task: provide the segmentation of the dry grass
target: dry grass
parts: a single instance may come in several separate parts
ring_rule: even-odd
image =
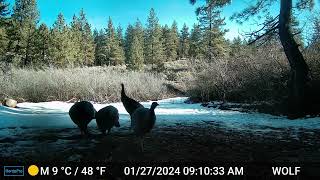
[[[0,82],[1,93],[13,98],[24,99],[27,101],[37,102],[57,100],[66,101],[75,97],[84,100],[90,100],[98,102],[113,102],[121,100],[120,99],[121,82],[125,84],[126,90],[128,95],[141,101],[144,100],[151,100],[163,98],[167,96],[167,90],[163,83],[164,83],[164,79],[155,74],[139,72],[131,72],[121,69],[117,69],[105,67],[84,67],[86,68],[63,69],[53,69],[51,68],[42,70],[24,69],[13,69],[10,75],[1,75]]]

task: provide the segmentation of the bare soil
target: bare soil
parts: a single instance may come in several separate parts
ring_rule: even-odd
[[[0,156],[4,159],[58,161],[106,161],[115,162],[130,161],[134,162],[139,161],[211,161],[238,162],[320,162],[320,131],[314,130],[300,129],[294,132],[290,129],[276,129],[265,131],[237,130],[227,129],[214,122],[201,122],[190,125],[178,124],[172,126],[167,126],[155,127],[150,134],[146,135],[144,142],[144,152],[141,151],[139,142],[137,136],[136,138],[126,126],[119,129],[113,129],[109,135],[103,136],[96,130],[91,130],[91,136],[81,136],[78,128],[52,129],[14,128],[0,129],[14,135],[0,138]]]

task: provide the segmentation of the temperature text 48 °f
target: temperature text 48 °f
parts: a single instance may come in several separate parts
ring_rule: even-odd
[[[84,176],[99,175],[101,176],[106,174],[107,172],[106,167],[71,167],[68,166],[64,167],[40,167],[40,175],[45,176],[54,176],[58,175],[75,176]]]

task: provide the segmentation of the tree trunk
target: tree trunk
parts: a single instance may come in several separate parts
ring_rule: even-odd
[[[291,69],[291,74],[289,86],[288,114],[289,118],[297,118],[305,116],[305,105],[304,107],[305,99],[305,90],[307,82],[310,80],[309,69],[302,54],[299,49],[299,46],[293,37],[293,34],[291,30],[292,6],[292,0],[281,0],[280,14],[279,19],[279,32],[280,40],[287,58],[289,62]]]

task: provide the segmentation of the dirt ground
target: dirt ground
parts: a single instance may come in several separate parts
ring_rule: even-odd
[[[109,135],[105,136],[101,135],[97,130],[91,130],[91,135],[87,137],[80,136],[78,128],[54,129],[45,129],[11,128],[6,130],[14,136],[0,138],[1,157],[5,159],[14,159],[54,161],[85,161],[130,162],[143,161],[199,161],[244,162],[250,162],[254,161],[261,162],[320,162],[320,132],[316,130],[310,130],[300,129],[294,133],[289,129],[273,129],[273,131],[265,131],[235,130],[227,129],[216,123],[201,122],[190,125],[176,124],[175,126],[155,127],[150,134],[145,137],[144,144],[144,152],[141,151],[139,141],[127,127],[113,130]]]

